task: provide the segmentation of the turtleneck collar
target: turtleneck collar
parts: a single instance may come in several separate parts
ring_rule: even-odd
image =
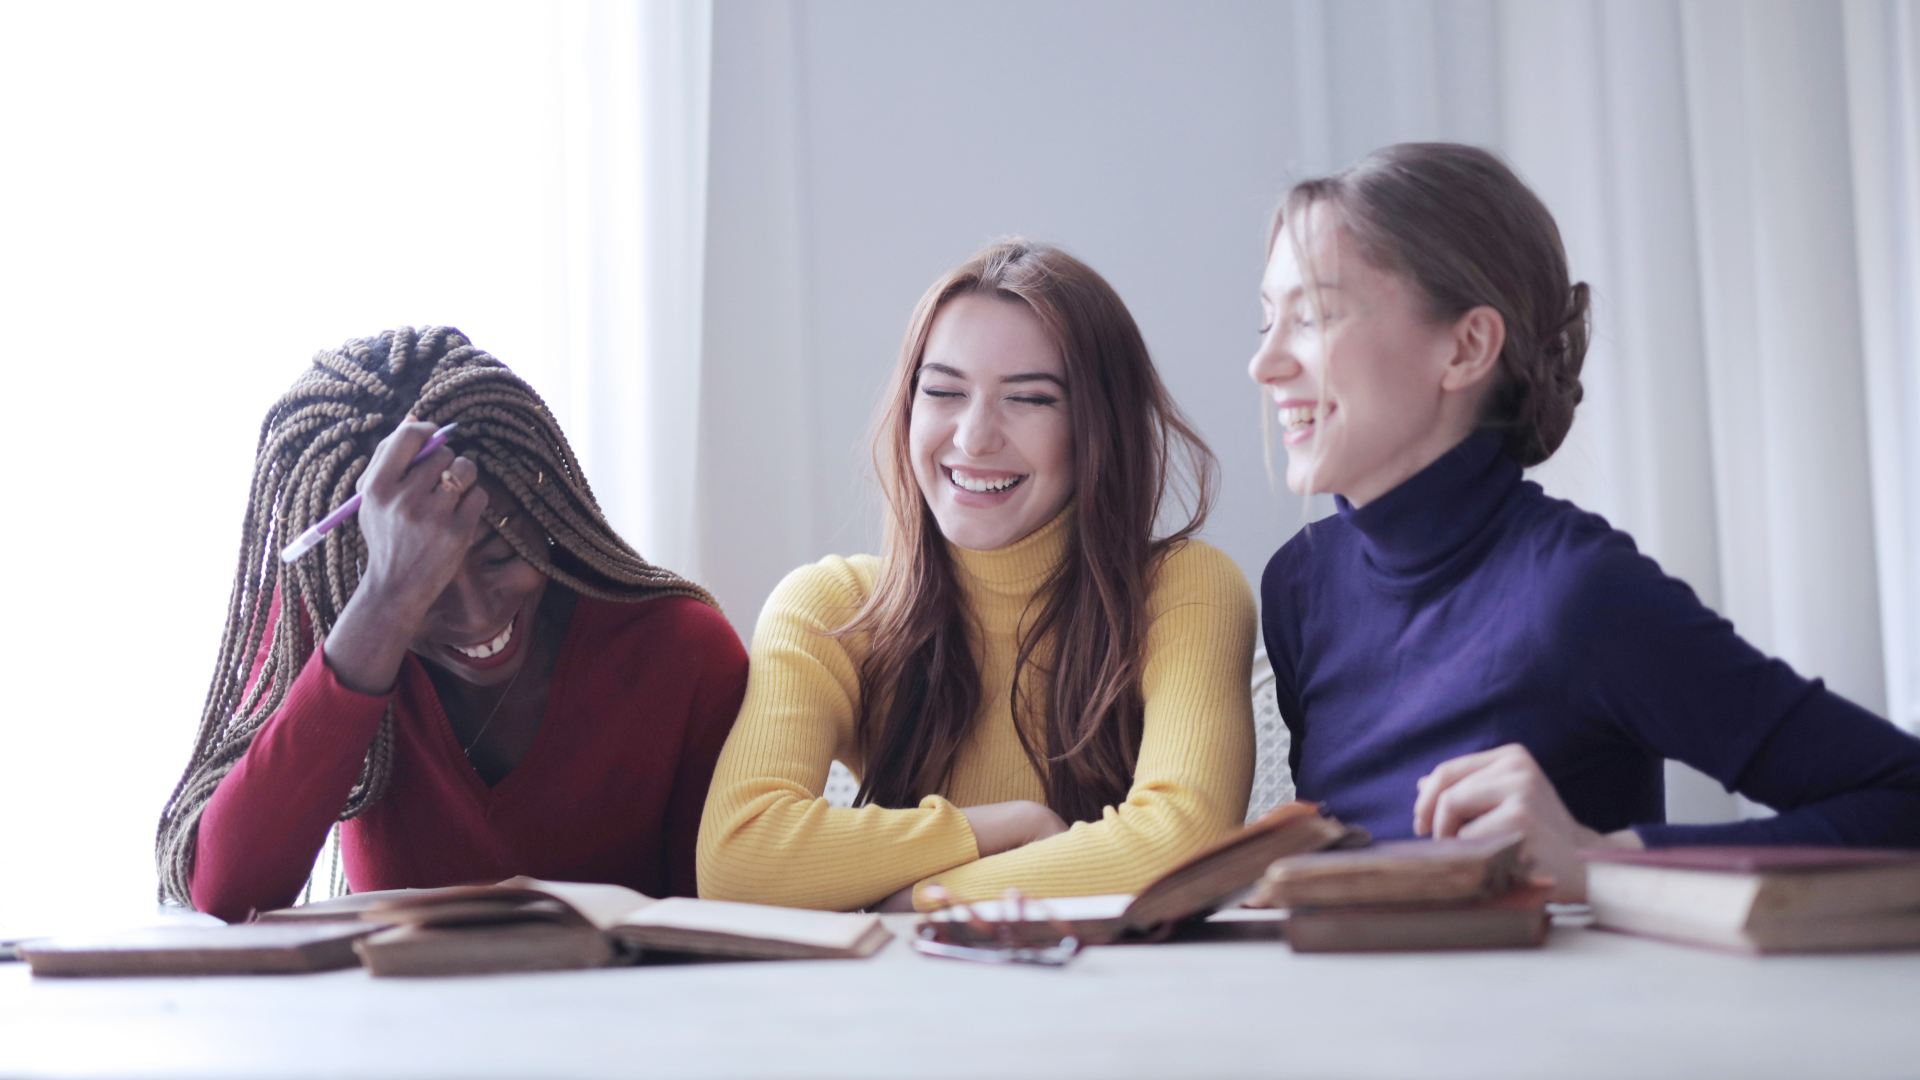
[[[988,606],[994,598],[1015,602],[1021,607],[1042,586],[1064,556],[1071,529],[1073,503],[1069,502],[1055,517],[1027,536],[1002,548],[984,551],[965,549],[948,542],[947,548],[957,572],[958,581],[977,609]]]
[[[1469,560],[1489,522],[1522,478],[1521,466],[1503,451],[1504,433],[1485,428],[1469,436],[1414,476],[1360,509],[1336,496],[1339,516],[1359,533],[1368,563],[1390,583],[1412,585],[1446,572],[1451,565]]]

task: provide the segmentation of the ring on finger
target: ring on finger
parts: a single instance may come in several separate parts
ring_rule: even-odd
[[[437,489],[457,494],[463,491],[464,486],[451,469],[442,471]]]

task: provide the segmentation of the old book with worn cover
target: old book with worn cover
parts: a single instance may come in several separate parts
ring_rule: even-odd
[[[1545,906],[1552,887],[1543,885],[1519,885],[1487,898],[1399,903],[1372,903],[1331,907],[1293,907],[1284,932],[1295,952],[1408,951],[1539,947],[1546,940],[1551,922]]]
[[[1588,861],[1588,897],[1599,927],[1749,953],[1878,949],[1920,947],[1920,852],[1845,848],[1715,846],[1633,851],[1600,850],[1583,853]]]
[[[1289,908],[1425,902],[1458,904],[1487,899],[1523,883],[1527,875],[1520,835],[1467,839],[1458,838],[1386,842],[1362,848],[1295,855],[1272,863],[1243,904],[1249,907]]]
[[[363,894],[263,915],[265,922],[297,923],[344,919],[371,920],[390,927],[357,943],[354,947],[374,975],[442,975],[510,971],[559,970],[601,966],[631,958],[638,952],[671,956],[741,959],[861,958],[870,955],[892,938],[877,915],[837,913],[684,898],[661,900],[615,885],[547,882],[521,877],[497,884]]]
[[[1317,804],[1299,801],[1280,806],[1253,823],[1169,870],[1137,895],[1119,894],[1029,901],[1012,910],[995,900],[930,914],[934,922],[953,923],[954,936],[966,939],[965,925],[1004,925],[1024,944],[1044,944],[1071,932],[1083,945],[1158,938],[1169,933],[1175,924],[1208,914],[1260,877],[1264,870],[1277,859],[1347,843],[1366,843],[1365,830],[1351,829],[1320,813]]]
[[[382,929],[378,923],[335,925],[164,926],[104,933],[56,937],[22,942],[17,949],[36,975],[53,976],[137,975],[142,976],[267,974],[311,972],[355,966],[354,941]]]

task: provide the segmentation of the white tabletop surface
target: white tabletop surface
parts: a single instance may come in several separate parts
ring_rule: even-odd
[[[372,979],[359,970],[300,976],[180,979],[33,979],[23,964],[0,964],[0,1076],[227,1077],[1048,1077],[1920,1077],[1920,952],[1752,959],[1588,930],[1558,928],[1542,951],[1377,955],[1294,955],[1281,943],[1126,946],[1088,950],[1066,970],[990,966],[918,957],[899,939],[870,961],[721,964],[431,980]]]

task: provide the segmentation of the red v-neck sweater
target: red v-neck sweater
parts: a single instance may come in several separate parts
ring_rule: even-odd
[[[354,891],[492,881],[520,874],[560,880],[622,884],[652,896],[697,895],[693,854],[710,776],[745,692],[747,661],[738,637],[719,611],[693,600],[673,596],[633,604],[584,599],[579,600],[561,646],[541,727],[522,762],[490,790],[464,757],[421,660],[409,653],[392,693],[363,695],[341,685],[316,648],[283,702],[212,796],[199,822],[191,890],[195,908],[232,921],[294,902],[356,778],[389,701],[393,706],[395,745],[390,785],[381,800],[342,827],[346,875]]]

